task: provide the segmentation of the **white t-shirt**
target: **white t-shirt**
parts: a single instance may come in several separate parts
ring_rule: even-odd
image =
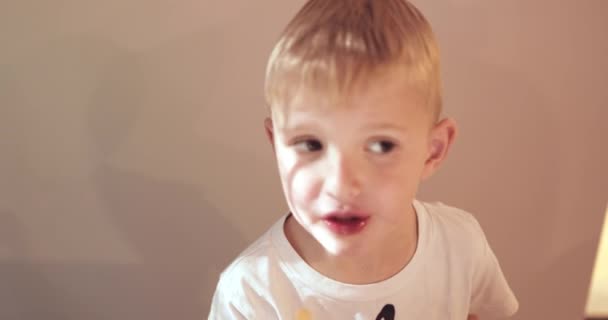
[[[214,296],[209,316],[210,320],[242,319],[281,320],[353,319],[416,320],[465,320],[468,314],[476,314],[483,320],[508,318],[518,310],[518,302],[508,284],[479,224],[472,215],[462,210],[437,202],[428,204],[414,199],[413,203],[418,219],[418,244],[415,252],[407,266],[389,279],[373,284],[355,285],[339,282],[324,276],[307,264],[297,253],[287,240],[283,227],[287,214],[240,255],[221,275]]]

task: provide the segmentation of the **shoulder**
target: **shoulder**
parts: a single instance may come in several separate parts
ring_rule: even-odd
[[[265,295],[269,288],[270,281],[276,281],[282,273],[285,273],[284,266],[287,262],[285,256],[285,247],[290,246],[283,234],[283,225],[287,215],[285,215],[280,218],[261,236],[240,253],[222,272],[219,279],[217,290],[243,290],[243,286],[255,291],[258,295]]]
[[[445,204],[441,202],[424,202],[418,201],[426,210],[431,227],[435,233],[442,235],[450,240],[458,240],[477,243],[481,240],[485,241],[485,236],[481,226],[473,214],[465,210]]]
[[[275,255],[271,237],[274,226],[268,230],[260,237],[252,243],[237,256],[221,273],[218,285],[218,289],[232,289],[240,287],[239,283],[248,282],[256,283],[257,282],[267,282],[265,270],[269,270],[269,265]]]
[[[442,240],[441,245],[455,250],[459,259],[465,256],[470,258],[471,284],[471,310],[482,318],[506,317],[515,313],[518,308],[518,302],[509,286],[498,261],[490,246],[486,237],[478,221],[471,213],[461,209],[446,205],[440,202],[423,203],[434,231],[434,237]]]
[[[482,262],[486,253],[488,245],[484,232],[478,221],[471,212],[439,202],[420,202],[426,215],[426,225],[427,239],[434,251],[443,253],[443,256],[469,272],[474,272]]]
[[[215,291],[211,308],[210,319],[235,319],[264,318],[272,309],[270,303],[270,284],[273,270],[279,265],[279,259],[271,236],[276,224],[267,231],[238,255],[221,273]]]

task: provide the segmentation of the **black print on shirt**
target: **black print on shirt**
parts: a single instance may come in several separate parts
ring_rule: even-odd
[[[376,320],[394,320],[395,318],[395,309],[393,305],[392,304],[388,304],[384,306],[376,318]]]

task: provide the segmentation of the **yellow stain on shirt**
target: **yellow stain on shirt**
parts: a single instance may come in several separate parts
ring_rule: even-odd
[[[310,320],[312,319],[311,315],[309,311],[305,309],[300,309],[296,314],[296,320]]]

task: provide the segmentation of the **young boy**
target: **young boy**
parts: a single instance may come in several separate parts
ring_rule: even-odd
[[[453,120],[440,117],[442,105],[438,48],[429,24],[415,7],[404,0],[309,0],[287,27],[273,51],[268,65],[265,89],[270,111],[265,128],[275,154],[285,197],[290,210],[265,234],[241,254],[221,275],[211,307],[209,319],[407,319],[424,320],[501,319],[512,315],[518,310],[518,303],[507,282],[478,222],[467,212],[439,203],[426,203],[415,199],[419,183],[432,175],[444,160],[455,138],[456,128]]]

